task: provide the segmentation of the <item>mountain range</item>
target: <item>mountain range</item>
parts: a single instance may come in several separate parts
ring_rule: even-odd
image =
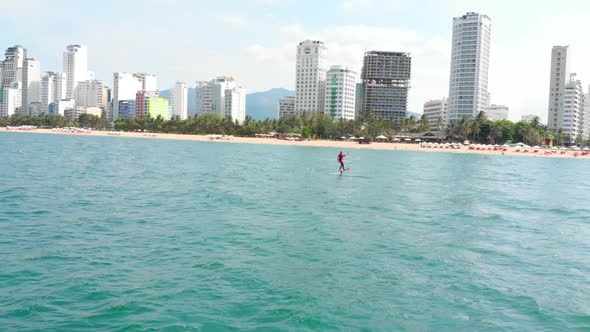
[[[278,99],[287,96],[294,96],[296,92],[282,88],[274,88],[267,91],[247,94],[246,99],[246,114],[250,116],[255,120],[274,119],[278,118]],[[196,95],[195,88],[188,88],[188,110],[191,114],[196,108]],[[164,98],[171,99],[172,95],[172,89],[160,91],[160,96]]]

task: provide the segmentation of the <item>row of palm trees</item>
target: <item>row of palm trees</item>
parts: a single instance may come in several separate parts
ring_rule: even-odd
[[[412,116],[400,119],[390,120],[362,116],[354,120],[335,120],[327,114],[305,114],[300,117],[293,116],[281,119],[269,119],[257,121],[248,116],[242,124],[229,118],[223,118],[214,113],[207,113],[184,121],[176,117],[168,121],[160,117],[150,118],[118,119],[113,125],[99,117],[83,114],[76,121],[59,115],[25,116],[16,114],[9,118],[0,118],[0,126],[13,125],[34,125],[42,127],[71,127],[76,126],[110,130],[162,132],[166,133],[203,134],[220,134],[242,136],[252,136],[256,134],[275,132],[280,134],[297,133],[312,138],[333,139],[345,136],[356,136],[375,137],[382,135],[389,137],[400,134],[427,132],[432,127],[424,115],[418,119]],[[484,112],[480,112],[474,119],[464,118],[443,129],[449,138],[456,141],[469,140],[475,142],[496,144],[508,141],[520,141],[530,145],[539,145],[549,141],[555,141],[559,146],[571,141],[563,130],[559,130],[555,135],[548,131],[547,127],[541,124],[538,117],[530,121],[521,121],[516,123],[509,121],[489,121]],[[442,131],[443,127],[440,119],[434,127]]]
[[[532,145],[540,145],[554,141],[558,145],[563,145],[567,143],[584,143],[580,136],[576,142],[572,142],[570,137],[560,128],[555,135],[549,131],[547,127],[540,122],[540,118],[536,117],[531,121],[522,121],[515,123],[507,120],[497,121],[490,121],[486,116],[484,112],[480,112],[474,119],[464,118],[450,125],[446,130],[447,135],[457,140],[471,140],[475,142],[489,143],[494,144],[509,141],[517,141]]]

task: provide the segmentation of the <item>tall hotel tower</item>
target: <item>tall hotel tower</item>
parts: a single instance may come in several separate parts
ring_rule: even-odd
[[[567,83],[570,78],[570,54],[568,46],[554,46],[552,49],[549,97],[548,114],[548,129],[554,133],[558,132],[558,129],[563,128],[564,105],[565,89]]]
[[[300,116],[304,113],[313,114],[324,112],[324,100],[326,73],[328,68],[326,59],[327,55],[327,49],[324,43],[320,41],[305,40],[299,43],[297,47],[296,64],[296,90],[295,113]]]
[[[452,54],[448,104],[449,119],[450,123],[458,121],[465,117],[472,118],[482,111],[486,111],[489,105],[488,82],[491,30],[491,19],[486,15],[470,12],[465,15],[453,18]]]

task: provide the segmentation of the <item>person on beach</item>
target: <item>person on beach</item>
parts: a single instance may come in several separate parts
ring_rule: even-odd
[[[341,174],[345,169],[344,163],[344,159],[347,155],[342,152],[344,151],[340,151],[337,157],[338,162],[340,163],[340,167],[339,170]]]

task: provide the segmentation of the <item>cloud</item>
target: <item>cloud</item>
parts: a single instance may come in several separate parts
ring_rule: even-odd
[[[302,24],[289,24],[279,28],[280,36],[284,43],[274,46],[266,46],[259,43],[244,48],[241,53],[240,61],[244,64],[240,70],[241,78],[251,90],[262,90],[272,87],[282,87],[293,88],[295,80],[295,57],[296,47],[299,42],[306,39],[317,39],[325,42],[328,49],[328,64],[346,66],[357,72],[357,76],[360,80],[360,72],[365,51],[372,50],[411,52],[413,59],[413,79],[409,109],[414,112],[421,112],[423,103],[427,100],[446,96],[448,89],[448,80],[450,61],[449,47],[450,41],[441,37],[425,39],[413,30],[388,27],[378,27],[363,25],[348,25],[328,27],[317,31],[307,31]]]
[[[381,10],[394,10],[404,8],[408,4],[408,0],[344,0],[340,6],[343,10],[351,13],[355,13],[377,8]]]
[[[276,5],[291,4],[295,3],[295,0],[255,0],[256,2],[257,3],[263,5]]]
[[[216,19],[223,24],[235,27],[242,27],[248,24],[248,20],[244,17],[235,13],[225,12],[216,15]]]

